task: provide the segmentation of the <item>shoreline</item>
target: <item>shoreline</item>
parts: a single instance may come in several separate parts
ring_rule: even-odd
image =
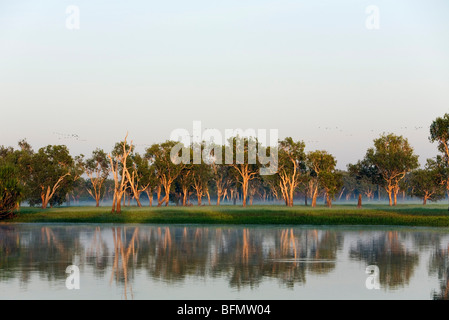
[[[125,207],[121,213],[110,213],[110,207],[64,207],[49,209],[42,209],[25,207],[21,209],[16,217],[0,221],[0,224],[29,223],[90,223],[101,224],[106,223],[129,224],[199,224],[222,225],[308,225],[389,226],[410,226],[449,227],[449,213],[446,205],[410,205],[406,204],[393,207],[382,205],[373,205],[369,204],[360,209],[352,205],[336,205],[331,208],[320,206],[313,208],[300,205],[292,207],[255,205],[244,208],[240,206],[224,206],[178,207],[174,206],[164,207]]]

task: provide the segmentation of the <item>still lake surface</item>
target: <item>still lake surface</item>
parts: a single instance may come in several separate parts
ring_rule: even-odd
[[[0,299],[234,299],[447,299],[449,287],[449,228],[433,228],[342,226],[258,226],[254,227],[197,225],[105,225],[75,224],[0,224]],[[70,265],[78,266],[80,274],[80,290],[66,289],[66,268]],[[367,266],[378,266],[379,275],[367,273]],[[378,284],[380,289],[367,289],[367,278],[369,285]]]

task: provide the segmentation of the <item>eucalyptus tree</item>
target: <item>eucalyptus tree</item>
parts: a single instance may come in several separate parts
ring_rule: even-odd
[[[216,205],[219,206],[222,198],[224,198],[232,184],[232,178],[230,172],[230,167],[228,166],[222,165],[218,165],[214,163],[212,165],[212,178],[215,183],[217,198],[217,200]]]
[[[214,182],[217,196],[217,200],[216,205],[219,206],[222,198],[224,198],[228,193],[231,186],[233,182],[231,170],[231,166],[225,165],[225,154],[226,150],[225,146],[213,144],[211,143],[208,147],[210,152],[207,156],[206,161],[210,167],[210,179]]]
[[[192,186],[195,191],[197,198],[197,204],[200,205],[202,204],[202,196],[209,192],[208,188],[208,184],[211,178],[211,168],[203,161],[199,164],[193,164],[191,169],[192,177]]]
[[[138,206],[141,207],[140,196],[143,192],[147,190],[153,182],[152,177],[151,167],[146,157],[144,157],[137,153],[132,153],[128,159],[130,160],[130,166],[126,168],[126,173],[128,181],[129,187],[136,201]]]
[[[438,150],[443,154],[443,158],[440,158],[440,160],[445,160],[447,167],[449,167],[449,114],[445,114],[443,117],[439,117],[433,121],[430,127],[430,135],[429,139],[432,143],[437,142],[438,144]],[[442,179],[443,183],[446,181],[446,189],[449,197],[449,171],[444,171],[443,169],[442,173],[446,172],[446,176]]]
[[[368,149],[365,158],[368,162],[375,166],[383,179],[383,186],[389,197],[389,205],[392,206],[397,204],[397,195],[400,189],[400,183],[407,173],[418,167],[418,156],[414,154],[414,151],[406,138],[399,136],[389,133],[391,134],[384,134],[379,138],[374,140],[374,147]]]
[[[182,199],[182,204],[183,206],[187,206],[189,202],[189,196],[192,191],[193,179],[193,177],[192,164],[186,164],[183,169],[181,173],[176,180],[179,185],[180,191],[181,189]]]
[[[430,161],[433,161],[433,164],[438,172],[440,184],[446,189],[446,193],[447,193],[449,197],[449,165],[447,161],[442,156],[438,155],[432,160]]]
[[[149,162],[147,158],[139,154],[134,152],[134,146],[130,145],[123,145],[124,141],[116,144],[112,153],[116,155],[122,156],[127,149],[129,152],[124,163],[120,162],[119,167],[126,180],[126,186],[125,188],[128,192],[130,196],[129,201],[131,197],[135,199],[138,207],[142,207],[140,200],[141,194],[149,188],[151,183],[151,170]]]
[[[233,151],[232,163],[229,164],[233,171],[236,182],[240,184],[242,188],[242,197],[243,207],[246,207],[248,195],[248,188],[250,181],[256,178],[259,173],[261,165],[258,159],[256,152],[258,144],[258,141],[252,137],[243,137],[237,136],[229,139],[229,146]]]
[[[76,198],[79,198],[82,194],[82,192],[79,192],[79,186],[82,184],[81,177],[84,172],[84,167],[82,162],[84,157],[82,156],[75,156],[74,160],[74,164],[71,169],[71,174],[68,176],[57,190],[49,202],[50,207],[59,206],[68,201],[70,202],[70,196],[77,192]]]
[[[20,200],[22,196],[22,187],[17,177],[17,168],[10,164],[0,162],[0,220],[2,219],[11,218],[14,214]]]
[[[423,201],[423,205],[426,205],[428,200],[433,201],[437,201],[445,197],[445,187],[441,184],[441,180],[440,172],[438,168],[437,163],[432,159],[428,159],[425,169],[418,169],[410,172],[407,178],[407,181],[410,188],[408,190],[409,195],[421,198]]]
[[[331,170],[325,171],[320,172],[318,176],[320,184],[324,190],[326,195],[326,204],[328,207],[332,207],[332,201],[335,197],[335,196],[341,189],[343,185],[343,175],[341,171],[335,170]]]
[[[146,194],[149,200],[149,206],[151,207],[153,203],[153,195],[158,185],[158,177],[157,179],[155,168],[148,162],[147,162],[149,166],[148,169],[148,175],[146,176],[147,186],[145,190],[144,191]],[[149,161],[146,157],[145,155],[145,160]]]
[[[334,189],[332,184],[336,185],[338,177],[331,177],[335,172],[336,164],[336,160],[333,155],[330,154],[326,151],[320,150],[312,151],[307,154],[306,161],[307,168],[309,169],[311,185],[312,199],[312,207],[316,207],[316,203],[318,195],[324,182],[330,191]]]
[[[29,143],[24,139],[18,142],[19,149],[15,149],[12,147],[8,147],[0,146],[0,162],[6,163],[12,166],[17,169],[15,173],[16,177],[21,185],[22,194],[21,199],[23,200],[28,198],[31,194],[30,184],[29,182],[32,170],[31,161],[34,154],[34,151]]]
[[[41,203],[41,207],[45,209],[48,205],[55,194],[68,180],[72,174],[72,178],[77,175],[74,164],[75,164],[74,160],[70,154],[68,148],[63,145],[49,145],[46,147],[40,148],[38,152],[32,155],[29,163],[30,169],[30,173],[28,181],[28,187],[30,190],[30,194],[28,198],[30,205]]]
[[[364,160],[360,160],[355,164],[348,164],[347,167],[349,175],[355,179],[356,183],[355,188],[360,194],[364,194],[368,199],[373,199],[376,190],[379,186],[383,184],[383,179],[378,170],[376,166],[371,163],[366,159],[362,159]],[[380,195],[379,198],[380,201]]]
[[[171,157],[171,153],[172,149],[178,145],[178,142],[172,141],[168,141],[158,144],[154,144],[146,150],[145,158],[149,160],[155,171],[157,177],[159,181],[158,192],[158,206],[161,206],[164,202],[167,207],[169,203],[169,198],[171,187],[176,178],[180,175],[185,165],[184,163],[175,164]],[[159,197],[160,196],[161,186],[164,188],[165,193],[164,197],[161,201]]]
[[[280,190],[283,198],[285,201],[286,205],[292,207],[293,203],[294,194],[298,187],[305,169],[305,165],[306,155],[304,151],[305,143],[301,141],[295,141],[290,137],[288,137],[278,143],[278,170],[277,174],[279,177],[278,181]]]
[[[121,202],[124,195],[128,186],[128,180],[126,172],[128,161],[129,156],[133,150],[132,140],[130,144],[127,143],[127,139],[128,135],[126,135],[124,141],[120,142],[116,144],[113,150],[108,156],[110,162],[110,166],[114,181],[114,191],[112,207],[112,213],[121,213]]]
[[[430,127],[430,135],[429,139],[432,143],[437,142],[439,151],[442,152],[445,157],[447,162],[449,163],[449,114],[445,114],[443,117],[439,117],[433,121]]]
[[[212,152],[209,147],[208,149],[204,141],[201,145],[194,145],[192,150],[195,149],[200,150],[202,155],[199,163],[195,163],[190,166],[191,182],[192,187],[196,193],[197,199],[197,204],[200,206],[202,202],[203,195],[207,195],[210,205],[209,185],[208,185],[213,176],[212,173],[212,169],[209,163],[213,162],[212,157],[213,157]]]
[[[93,151],[91,157],[85,161],[85,172],[88,177],[90,181],[90,185],[88,186],[87,190],[89,194],[96,202],[96,207],[99,207],[100,201],[104,193],[104,183],[108,177],[110,172],[110,165],[108,157],[106,153],[101,149],[97,149]]]

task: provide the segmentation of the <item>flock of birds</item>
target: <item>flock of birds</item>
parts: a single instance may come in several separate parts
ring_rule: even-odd
[[[78,134],[70,134],[57,132],[53,132],[53,135],[56,135],[58,138],[58,140],[74,140],[84,142],[88,140],[83,139],[82,140]]]
[[[330,135],[331,131],[336,132],[343,134],[347,137],[351,137],[355,135],[351,133],[345,133],[343,129],[337,126],[336,127],[332,127],[328,126],[324,127],[319,126],[318,129],[318,130],[323,131],[328,131]],[[404,131],[405,130],[413,130],[418,131],[416,130],[421,130],[425,127],[419,126],[408,127],[404,126],[405,127],[400,127],[400,130]],[[308,140],[307,143],[318,143],[321,141],[317,140]],[[378,132],[380,130],[376,130],[372,129],[369,131],[372,133]]]
[[[58,138],[58,140],[74,140],[82,142],[88,141],[85,139],[81,139],[79,135],[74,133],[67,133],[53,132],[53,135],[56,135]],[[320,130],[329,131],[336,131],[344,134],[344,130],[338,127],[339,126],[333,127],[328,126],[324,127],[318,126],[319,131]],[[400,130],[421,130],[424,128],[421,126],[417,126],[409,127],[403,126],[405,127],[400,127]],[[318,143],[321,141],[317,140],[308,140],[307,143]],[[352,133],[345,133],[345,136],[350,137],[354,136],[353,135]],[[374,133],[378,130],[371,129],[370,132]],[[148,146],[150,145],[144,144],[140,144],[137,146]]]

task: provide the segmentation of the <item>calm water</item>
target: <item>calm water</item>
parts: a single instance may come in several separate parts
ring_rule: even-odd
[[[27,224],[0,225],[0,299],[255,299],[443,299],[448,297],[449,271],[449,230],[434,228],[367,227],[307,227],[275,226],[252,227],[214,226],[117,225]],[[77,265],[80,271],[80,290],[66,289],[66,268],[70,265]],[[375,264],[379,269],[378,281],[380,289],[367,290],[366,281],[369,276],[365,268]]]

